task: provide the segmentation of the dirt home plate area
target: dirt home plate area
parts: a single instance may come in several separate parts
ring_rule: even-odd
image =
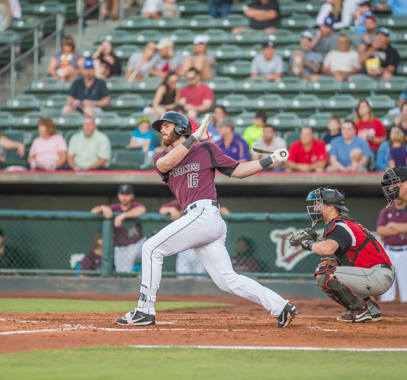
[[[284,329],[277,329],[275,317],[268,315],[260,306],[236,297],[204,296],[161,296],[158,301],[186,301],[227,303],[235,306],[200,309],[189,309],[157,313],[157,325],[149,327],[123,327],[114,324],[114,319],[123,315],[127,310],[119,310],[115,313],[0,313],[0,353],[19,352],[29,350],[61,349],[85,347],[99,345],[152,346],[205,346],[289,348],[301,347],[335,349],[376,349],[383,350],[407,348],[407,303],[381,303],[383,321],[374,323],[346,324],[337,322],[335,318],[345,311],[330,300],[318,299],[296,298],[289,299],[298,307],[299,314],[291,325]],[[133,297],[106,295],[71,295],[51,293],[20,294],[12,293],[0,293],[0,298],[46,298],[119,301],[134,301]]]

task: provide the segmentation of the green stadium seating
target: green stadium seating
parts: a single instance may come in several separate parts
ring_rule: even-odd
[[[280,5],[280,16],[283,20],[301,9],[301,6],[296,1],[292,0],[284,0],[279,3]]]
[[[211,79],[205,83],[214,91],[216,97],[217,96],[224,96],[229,94],[235,90],[236,88],[236,82],[229,77],[217,76],[216,76]]]
[[[22,13],[23,14],[31,14],[33,13],[34,7],[35,5],[24,1],[20,1],[20,5]]]
[[[378,81],[377,86],[378,84],[378,93],[382,94],[386,94],[395,98],[398,98],[401,93],[407,88],[407,79],[406,77],[398,76],[394,76],[388,81]]]
[[[275,114],[284,111],[287,105],[287,101],[279,95],[273,94],[267,94],[269,95],[264,95],[256,99],[252,100],[251,109],[255,111],[264,111],[270,114]]]
[[[81,131],[82,130],[76,129],[72,130],[69,130],[64,133],[64,138],[67,144],[69,144],[69,142],[72,136],[77,133]]]
[[[234,118],[236,127],[246,128],[247,127],[253,124],[252,123],[252,122],[255,115],[255,112],[244,112],[239,114]]]
[[[18,165],[22,166],[27,167],[27,160],[26,156],[22,157],[21,157],[18,155],[16,150],[12,149],[11,150],[7,150],[4,157],[6,161],[6,166]]]
[[[249,19],[243,15],[239,14],[231,14],[226,17],[227,18],[219,19],[217,21],[217,28],[225,29],[230,30],[234,28],[235,27],[244,26],[248,26],[249,24]]]
[[[153,129],[151,129],[152,132],[154,136],[154,142],[156,147],[162,146],[161,145],[162,138],[161,133],[158,132]]]
[[[325,94],[333,95],[340,92],[342,88],[341,83],[337,81],[334,77],[325,76],[321,76],[317,81],[313,82],[309,82],[305,84],[305,88],[306,92],[319,95],[327,95]]]
[[[353,112],[353,110],[356,106],[358,102],[352,95],[346,94],[341,94],[329,98],[323,101],[323,107],[325,112],[331,112],[336,115],[341,117],[346,115],[351,112]]]
[[[24,15],[18,20],[14,20],[11,26],[11,29],[20,34],[22,34],[34,27],[40,25],[41,18],[33,15]],[[20,43],[21,49],[23,51],[30,49],[33,45],[34,37],[34,33],[30,33],[24,37]]]
[[[141,165],[145,162],[145,153],[141,151],[121,150],[113,151],[110,169],[115,170],[132,170],[139,169]]]
[[[293,43],[297,43],[299,42],[299,38],[298,34],[295,34],[289,30],[285,29],[277,29],[272,33],[268,35],[268,40],[273,42],[276,46],[283,45],[287,45]]]
[[[300,131],[288,131],[283,134],[283,138],[286,142],[288,147],[290,147],[291,146],[293,142],[298,141],[300,138]]]
[[[233,95],[228,95],[223,98],[219,99],[217,99],[216,104],[221,105],[222,105],[227,108],[229,114],[237,114],[242,112],[250,107],[250,103],[249,99],[245,96],[244,95],[232,94]]]
[[[132,84],[133,88],[133,92],[134,92],[148,98],[153,98],[156,91],[156,90],[162,82],[162,79],[157,77],[148,77],[138,82],[136,82]]]
[[[400,62],[397,68],[396,74],[400,76],[407,75],[407,62],[402,62],[401,64]],[[407,36],[407,33],[406,34]],[[407,43],[407,40],[406,41]]]
[[[101,41],[105,39],[111,42],[114,46],[115,47],[125,44],[133,43],[137,43],[137,36],[139,35],[134,35],[127,32],[128,31],[120,30],[114,30],[107,34],[103,36],[102,36],[96,44],[99,45]],[[140,41],[139,40],[139,44],[143,44],[148,42],[150,41],[144,41],[144,39]],[[140,39],[142,38],[140,35]]]
[[[56,1],[46,1],[34,6],[33,9],[32,14],[36,16],[41,20],[47,17],[58,10],[64,14],[66,13],[66,5],[60,3]],[[49,20],[43,26],[43,31],[45,36],[47,36],[54,32],[56,28],[56,17],[54,17]]]
[[[286,107],[289,112],[295,112],[298,116],[303,117],[309,116],[315,112],[322,107],[322,103],[319,98],[312,94],[301,94],[303,95],[298,95],[293,98],[287,102],[287,106]]]
[[[119,77],[112,77],[107,79],[106,81],[106,85],[109,91],[111,96],[114,97],[118,95],[119,94],[123,94],[131,92],[133,88],[133,83],[127,81],[127,79],[123,76]]]
[[[222,75],[227,76],[229,76],[235,79],[243,79],[249,76],[250,76],[251,64],[250,62],[244,61],[235,61],[230,64],[222,67],[221,70]]]
[[[67,95],[63,94],[56,94],[58,95],[53,95],[41,102],[41,111],[42,111],[51,116],[56,116],[60,115],[62,109],[66,103]]]
[[[268,119],[268,123],[270,123],[274,126],[276,130],[283,131],[291,130],[301,128],[303,124],[301,118],[300,118],[294,113],[289,112],[285,112],[283,113],[279,113],[275,115],[270,119],[269,117]]]
[[[284,61],[289,61],[292,55],[294,50],[301,49],[300,45],[298,44],[289,44],[289,45],[282,47],[276,49],[276,53],[282,57]]]
[[[239,45],[237,46],[244,47],[248,47],[254,44],[257,44],[265,41],[266,40],[266,36],[265,35],[260,33],[255,30],[249,29],[247,29],[238,34],[230,34],[229,37],[229,43]]]
[[[238,92],[243,94],[252,99],[256,98],[265,94],[270,90],[270,82],[269,82],[263,78],[259,77],[249,77],[241,81],[237,82],[237,86]]]
[[[121,119],[117,113],[113,112],[103,112],[103,114],[97,115],[95,118],[95,122],[97,125],[99,129],[110,129],[119,128],[121,124]]]
[[[11,42],[18,40],[19,36],[19,34],[12,30],[8,29],[0,32],[0,49]],[[2,52],[0,55],[0,67],[4,66],[10,62],[11,52],[11,48],[10,50]]]
[[[367,76],[353,76],[352,81],[348,82],[342,82],[342,92],[346,94],[350,94],[355,97],[358,98],[370,96],[373,92],[377,90],[377,81]]]
[[[93,54],[94,54],[98,47],[99,46],[94,45],[89,47],[88,47],[82,50],[82,53],[83,57],[87,58],[91,58]]]
[[[4,135],[4,136],[14,141],[15,141],[26,144],[26,140],[25,135],[30,133],[31,132],[21,131],[11,130],[8,130],[0,132]],[[1,118],[1,114],[0,116]]]
[[[403,44],[392,44],[393,48],[395,48],[397,51],[400,57],[401,62],[402,61],[406,61],[407,59],[407,45]]]
[[[110,141],[112,149],[124,149],[129,145],[131,136],[131,132],[129,131],[104,131],[104,132],[108,137]]]
[[[207,3],[202,3],[195,1],[190,0],[188,1],[184,1],[178,5],[179,11],[180,11],[183,18],[188,17],[190,17],[199,14],[208,14],[209,12],[209,8]]]
[[[121,116],[127,116],[138,110],[142,111],[141,110],[145,103],[143,98],[139,95],[135,94],[124,94],[115,99],[112,100],[110,106],[110,110],[116,112]]]
[[[144,17],[140,15],[133,15],[128,18],[121,21],[120,21],[119,25],[117,29],[119,30],[134,31],[142,31],[147,29],[151,29],[156,27],[156,20],[152,20],[148,18]]]
[[[210,47],[211,45],[211,49],[213,49],[217,46],[228,43],[230,39],[230,35],[228,33],[221,29],[208,29],[201,33],[209,37],[209,41],[208,43]]]
[[[246,8],[252,1],[250,0],[242,0],[244,1],[240,1],[233,4],[232,9],[232,14],[242,14]]]
[[[391,29],[393,31],[405,31],[407,23],[407,15],[390,15],[392,16],[380,17],[378,20],[378,25],[381,26]]]
[[[216,60],[220,63],[225,64],[229,64],[234,61],[242,58],[243,51],[242,50],[239,46],[235,45],[221,45],[221,46],[214,50],[213,53],[215,54]]]
[[[185,21],[185,25],[184,27],[189,29],[193,31],[194,33],[199,34],[208,29],[213,29],[217,28],[217,24],[218,24],[217,20],[213,18],[208,14],[199,14],[190,19]]]
[[[303,13],[305,13],[313,17],[315,16],[313,15],[317,15],[321,7],[321,1],[319,0],[310,0],[312,1],[308,1],[307,4],[301,4],[303,3],[298,4],[298,9]],[[301,0],[304,1],[306,0]]]
[[[261,53],[261,44],[256,44],[249,47],[242,49],[242,51],[243,55],[238,59],[243,59],[252,61],[253,58],[257,55]]]
[[[124,72],[128,60],[133,53],[139,52],[142,50],[138,47],[133,45],[127,44],[123,44],[125,45],[121,45],[114,50],[114,51],[116,55],[120,60],[122,65],[122,71]]]
[[[160,19],[157,22],[154,26],[154,29],[164,32],[171,30],[184,28],[186,23],[186,20],[176,17],[169,16],[165,16]]]
[[[304,120],[304,124],[307,125],[311,126],[314,130],[319,131],[323,131],[327,130],[328,119],[333,115],[330,113],[325,112],[321,112],[319,113],[314,113]]]
[[[135,112],[133,113],[127,117],[123,118],[121,124],[121,129],[132,130],[134,130],[138,125],[138,121],[141,117],[145,117],[149,116],[150,117],[150,121],[151,123],[154,119],[151,115],[146,115],[142,112]]]
[[[34,94],[39,99],[43,99],[47,98],[52,95],[57,93],[61,93],[65,92],[64,84],[59,79],[50,77],[45,77],[38,80],[31,82],[28,91],[30,94]]]
[[[47,116],[42,112],[37,111],[35,112],[29,112],[25,114],[21,117],[16,120],[15,123],[14,127],[20,129],[18,128],[25,129],[37,129],[38,127],[38,120],[42,117]]]
[[[383,116],[380,119],[385,127],[387,128],[385,129],[390,129],[394,124],[394,119],[397,117],[399,117],[399,115],[391,115],[387,114]]]
[[[305,90],[305,84],[300,78],[296,77],[283,77],[282,81],[278,82],[271,82],[270,85],[271,89],[270,90],[271,93],[278,94],[286,98],[291,98],[297,95]]]
[[[154,30],[145,30],[135,34],[134,34],[126,32],[130,37],[128,42],[131,43],[144,47],[148,42],[158,42],[161,38],[165,37],[169,37],[168,35],[158,32],[160,31]],[[127,42],[122,42],[125,43]]]
[[[0,112],[0,128],[4,133],[4,129],[7,128],[12,128],[14,124],[14,118],[11,112],[1,111]]]
[[[78,112],[73,112],[71,113],[67,113],[53,118],[54,121],[57,126],[58,129],[72,129],[76,128],[78,129],[82,127],[83,121],[84,118],[82,114]]]
[[[15,116],[21,116],[28,112],[34,111],[38,110],[39,105],[39,101],[35,95],[26,94],[24,95],[20,95],[5,101],[5,110],[11,112]]]
[[[395,101],[392,99],[387,95],[373,95],[367,98],[369,102],[376,117],[381,117],[385,115],[389,110],[390,109],[395,107]]]
[[[312,28],[315,23],[315,19],[305,14],[300,14],[294,13],[289,16],[281,20],[281,27],[285,29],[294,30],[296,30],[300,32],[307,29]]]
[[[191,30],[189,29],[177,29],[169,33],[168,37],[173,41],[175,46],[178,47],[184,46],[187,44],[191,44],[196,34]]]

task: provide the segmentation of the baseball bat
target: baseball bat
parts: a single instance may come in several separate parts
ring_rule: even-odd
[[[272,154],[275,152],[270,149],[266,147],[262,146],[258,144],[254,144],[253,147],[253,151],[259,153],[268,154]],[[285,157],[286,153],[285,152],[281,152],[280,155],[283,157]]]

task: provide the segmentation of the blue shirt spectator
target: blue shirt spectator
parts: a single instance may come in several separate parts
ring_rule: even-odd
[[[406,0],[387,0],[387,4],[391,9],[393,15],[407,15],[407,4]]]
[[[389,161],[390,145],[389,141],[385,141],[381,143],[377,153],[376,164],[376,171],[381,172],[389,168]]]
[[[150,129],[150,121],[149,117],[143,117],[139,119],[139,123],[138,127],[133,131],[130,142],[130,149],[142,150],[146,153],[149,152],[153,152],[155,148],[154,136]]]

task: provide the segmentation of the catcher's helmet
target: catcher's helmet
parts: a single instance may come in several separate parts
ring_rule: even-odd
[[[401,183],[407,180],[407,168],[403,167],[395,167],[392,169],[387,169],[383,174],[381,180],[382,189],[385,196],[388,202],[386,207],[390,207],[395,201],[395,200],[399,198],[399,192]]]
[[[330,205],[334,206],[344,211],[349,211],[344,204],[345,202],[345,193],[341,190],[335,189],[331,189],[327,187],[321,187],[314,190],[309,193],[306,199],[308,201],[312,201],[314,202],[312,206],[307,206],[307,210],[310,217],[313,223],[312,226],[314,227],[322,218],[322,204]]]
[[[170,122],[175,124],[175,128],[174,130],[178,135],[183,136],[190,136],[192,132],[192,126],[190,122],[187,117],[180,113],[172,111],[169,111],[162,115],[160,119],[155,121],[152,125],[153,129],[159,132],[161,131],[161,124],[166,121]]]

